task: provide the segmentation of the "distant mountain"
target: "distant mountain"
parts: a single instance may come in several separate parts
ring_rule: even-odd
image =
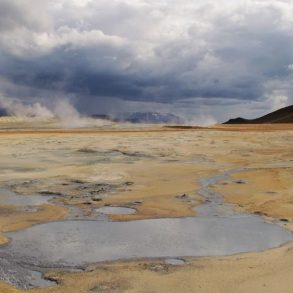
[[[106,114],[94,114],[90,117],[96,119],[110,120],[111,121],[114,119],[110,118],[112,117]]]
[[[280,109],[255,119],[247,119],[239,117],[234,119],[231,119],[224,123],[222,124],[255,124],[276,123],[293,123],[293,105],[292,105]]]
[[[178,124],[183,123],[183,120],[179,117],[173,114],[169,113],[146,112],[135,112],[133,113],[123,114],[122,117],[118,118],[121,121],[125,121],[133,123],[141,123],[160,124],[158,123],[169,124],[169,123]]]
[[[169,113],[146,112],[135,112],[131,113],[120,113],[113,115],[95,114],[90,117],[97,119],[104,119],[119,122],[143,123],[156,124],[161,124],[159,123],[166,124],[181,124],[184,122],[183,119],[173,114]]]

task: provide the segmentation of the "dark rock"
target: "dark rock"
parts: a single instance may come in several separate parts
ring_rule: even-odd
[[[78,152],[85,153],[95,153],[98,151],[88,148],[81,148],[83,149],[79,149]]]
[[[188,197],[188,195],[184,194],[176,196],[176,198],[183,199],[189,198]]]
[[[243,180],[238,180],[236,181],[235,182],[235,183],[240,184],[247,184],[247,182]]]
[[[132,202],[136,205],[141,204],[144,202],[141,200],[137,200],[139,201],[136,201]]]
[[[61,196],[63,196],[63,194],[59,192],[50,191],[46,190],[45,190],[43,191],[38,192],[39,194],[44,195]]]
[[[80,184],[84,184],[87,183],[83,181],[78,179],[74,179],[70,181],[73,183]]]
[[[102,198],[100,196],[96,196],[91,198],[93,199],[91,200],[96,201],[102,201]]]
[[[190,197],[186,194],[184,194],[176,196],[176,198],[182,201],[187,202],[191,202],[191,201]]]
[[[125,203],[126,208],[127,207],[130,206],[139,205],[143,203],[143,201],[142,200],[138,200],[136,201]]]

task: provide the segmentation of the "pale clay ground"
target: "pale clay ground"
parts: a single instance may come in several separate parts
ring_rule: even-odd
[[[14,206],[0,206],[0,232],[14,231],[34,224],[65,218],[69,206],[75,206],[82,209],[84,217],[90,217],[93,209],[109,204],[127,206],[135,201],[141,201],[136,207],[137,213],[130,215],[111,215],[112,220],[129,220],[151,218],[196,216],[192,208],[201,204],[203,200],[197,193],[199,179],[211,175],[238,168],[250,168],[246,171],[237,173],[227,182],[222,182],[212,187],[222,193],[226,201],[237,204],[239,209],[262,215],[269,221],[276,219],[283,219],[282,224],[287,228],[293,230],[293,127],[289,126],[285,130],[271,131],[239,131],[205,130],[120,132],[100,132],[96,131],[80,132],[25,133],[17,132],[8,134],[4,130],[0,134],[0,182],[1,186],[12,187],[23,196],[54,188],[56,192],[66,193],[67,185],[62,184],[78,180],[89,184],[96,183],[111,184],[116,186],[111,192],[102,194],[102,200],[89,202],[90,198],[82,198],[72,191],[68,191],[71,196],[65,199],[60,197],[53,203],[43,205],[35,212],[18,211]],[[34,289],[28,292],[212,292],[293,292],[293,243],[260,253],[241,254],[233,256],[190,259],[182,266],[170,266],[159,260],[148,260],[117,262],[92,266],[82,273],[73,273],[51,272],[46,275],[58,281],[58,285],[50,288]],[[5,284],[0,284],[0,292],[22,292]],[[176,196],[186,193],[189,197],[188,201],[179,200]],[[0,242],[4,243],[9,240],[0,235]],[[25,181],[30,181],[29,185],[21,185]]]

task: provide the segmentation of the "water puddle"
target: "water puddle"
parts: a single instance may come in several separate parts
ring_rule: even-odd
[[[53,196],[37,195],[18,195],[18,194],[14,192],[4,188],[0,188],[0,205],[4,205],[23,206],[36,206],[48,203],[48,201],[54,198]]]
[[[265,223],[260,217],[254,216],[227,218],[223,217],[171,219],[157,219],[126,222],[82,221],[71,221],[55,222],[38,225],[18,232],[6,233],[12,240],[5,248],[1,248],[0,252],[7,252],[12,255],[15,261],[21,261],[25,259],[26,263],[47,267],[54,266],[78,266],[93,262],[110,261],[120,259],[164,257],[175,258],[187,256],[202,256],[229,255],[244,252],[259,251],[278,246],[293,239],[292,233],[274,224]]]
[[[54,286],[56,285],[56,282],[48,280],[43,278],[43,274],[41,272],[37,271],[30,271],[30,274],[28,279],[27,280],[28,284],[29,282],[29,288],[33,288],[38,287],[42,288]]]
[[[206,199],[206,203],[195,209],[200,215],[195,218],[174,218],[141,220],[125,222],[114,222],[108,221],[106,215],[111,214],[132,214],[137,211],[133,208],[114,206],[106,206],[95,210],[102,219],[88,220],[83,220],[78,211],[72,210],[72,215],[76,216],[78,220],[70,218],[64,221],[40,224],[17,232],[5,233],[12,241],[8,244],[0,248],[0,260],[12,260],[17,264],[24,264],[35,267],[77,268],[92,263],[122,259],[153,258],[165,258],[166,263],[172,265],[182,265],[186,262],[181,257],[218,256],[231,255],[246,252],[256,252],[276,247],[293,240],[293,234],[287,230],[275,224],[267,223],[259,216],[235,212],[234,206],[225,203],[221,194],[213,191],[210,187],[222,180],[230,180],[231,173],[240,172],[245,169],[232,170],[221,175],[205,178],[200,181],[201,187],[199,193]],[[13,203],[29,205],[40,204],[39,199],[47,201],[47,197],[23,196],[6,193],[5,205],[8,199]],[[0,272],[0,280],[3,275],[13,276],[10,270],[4,266]],[[16,283],[20,288],[25,286]]]
[[[165,263],[168,264],[176,266],[184,265],[185,263],[186,262],[182,259],[176,258],[167,258],[166,260],[165,258]]]
[[[205,178],[199,180],[201,187],[197,192],[206,200],[204,204],[193,209],[198,213],[200,217],[234,217],[234,216],[238,217],[243,215],[250,216],[247,214],[241,214],[235,210],[235,205],[231,204],[225,203],[222,195],[221,194],[210,189],[210,187],[219,182],[225,180],[229,180],[231,175],[237,173],[248,170],[244,168],[240,168],[242,169],[237,169],[223,172],[223,174]]]
[[[119,214],[123,215],[134,214],[136,211],[136,209],[126,207],[110,206],[106,206],[104,207],[103,207],[96,209],[96,212],[109,215],[119,215]]]

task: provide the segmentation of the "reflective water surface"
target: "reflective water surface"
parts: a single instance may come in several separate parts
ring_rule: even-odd
[[[97,209],[95,210],[99,213],[112,215],[110,214],[133,214],[137,211],[135,209],[126,207],[112,206],[106,206]]]
[[[3,188],[0,187],[0,205],[4,205],[23,206],[36,206],[41,205],[46,203],[51,199],[53,199],[53,196],[37,195],[20,195],[10,190]]]
[[[258,251],[278,246],[293,239],[292,233],[276,225],[266,223],[259,217],[253,216],[226,217],[171,219],[156,219],[125,222],[89,221],[67,221],[42,224],[21,231],[5,234],[13,239],[7,247],[0,249],[12,255],[15,261],[25,259],[26,263],[30,263],[35,265],[54,266],[62,265],[73,266],[102,261],[134,258],[157,257],[203,256],[236,254],[241,252]]]

